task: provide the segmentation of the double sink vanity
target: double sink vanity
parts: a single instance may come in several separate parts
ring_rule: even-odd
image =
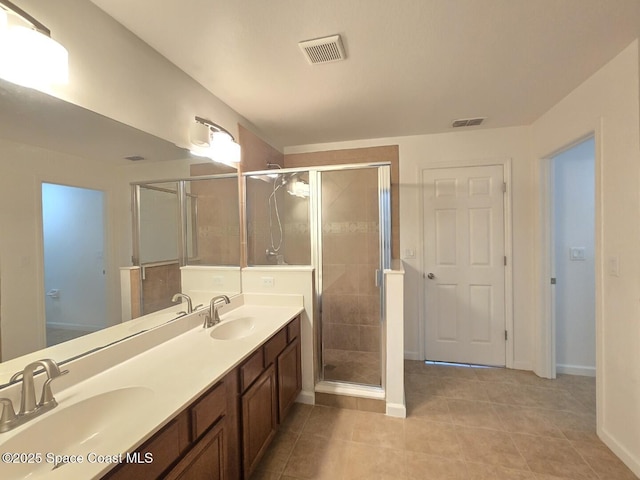
[[[63,368],[70,373],[58,377],[52,385],[57,406],[0,435],[0,478],[5,479],[152,479],[248,478],[301,390],[301,329],[302,295],[247,295],[232,297],[230,304],[219,306],[219,323],[207,328],[209,309],[199,310],[159,325],[64,364]],[[23,395],[22,381],[0,390],[4,408],[19,404]],[[34,386],[36,394],[51,386],[51,381],[45,383],[46,375],[35,376]]]

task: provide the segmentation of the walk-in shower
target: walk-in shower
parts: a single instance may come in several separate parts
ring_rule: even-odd
[[[372,388],[383,388],[384,345],[383,270],[390,265],[390,168],[388,164],[356,164],[350,165],[272,170],[244,174],[247,211],[248,265],[312,265],[315,270],[316,304],[315,327],[318,364],[318,382],[365,385]]]

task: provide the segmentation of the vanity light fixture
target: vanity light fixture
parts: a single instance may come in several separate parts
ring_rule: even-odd
[[[63,46],[51,38],[50,30],[40,22],[20,8],[8,0],[0,0],[0,77],[13,83],[45,91],[55,84],[66,84],[68,80],[68,52]]]
[[[229,131],[209,120],[196,116],[195,121],[190,128],[190,152],[195,155],[209,158],[214,161],[235,167],[240,163],[241,157],[241,148]]]

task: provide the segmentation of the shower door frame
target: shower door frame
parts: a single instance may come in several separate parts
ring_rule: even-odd
[[[363,163],[285,168],[246,172],[242,172],[243,182],[244,208],[247,208],[247,178],[270,175],[283,175],[297,173],[308,173],[310,189],[309,206],[309,220],[311,264],[314,270],[315,280],[314,290],[315,296],[313,329],[315,336],[313,340],[315,364],[315,377],[316,391],[328,393],[340,393],[344,392],[370,398],[383,398],[386,386],[386,353],[385,285],[384,270],[389,269],[391,264],[391,162]],[[325,172],[370,169],[377,168],[378,193],[379,257],[376,279],[380,296],[380,371],[381,385],[379,386],[332,380],[324,380],[322,330],[323,273],[322,236],[322,195],[321,174]],[[245,230],[248,220],[245,212]],[[245,250],[245,259],[249,252]]]
[[[314,224],[317,230],[311,239],[312,259],[314,264],[316,285],[316,313],[318,320],[316,330],[318,345],[316,387],[320,386],[320,390],[326,393],[339,393],[354,389],[358,389],[361,395],[365,397],[367,392],[376,397],[383,395],[386,388],[386,332],[385,309],[385,285],[384,270],[390,268],[391,260],[390,175],[391,162],[377,162],[316,167],[309,169],[310,181],[314,178],[312,188],[315,194],[315,201],[312,200],[312,208],[311,217],[315,220]],[[380,386],[335,380],[325,380],[324,375],[324,353],[322,335],[323,281],[322,191],[322,173],[339,171],[372,169],[377,168],[378,194],[378,233],[379,253],[378,267],[376,271],[376,285],[379,290],[380,308],[379,312],[380,336]]]

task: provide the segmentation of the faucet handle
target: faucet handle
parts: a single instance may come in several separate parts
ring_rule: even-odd
[[[57,405],[57,402],[54,397],[51,388],[51,384],[55,379],[60,377],[69,373],[69,370],[59,371],[58,374],[47,379],[43,385],[42,391],[41,398],[38,404],[39,407],[45,406],[49,406],[53,407]]]
[[[16,414],[11,400],[7,398],[0,398],[0,403],[2,406],[2,413],[0,417],[0,429],[4,425],[8,424],[16,419]]]

